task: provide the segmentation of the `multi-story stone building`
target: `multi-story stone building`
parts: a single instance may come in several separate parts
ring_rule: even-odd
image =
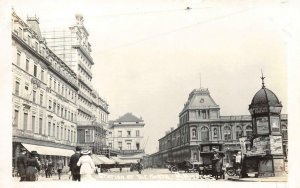
[[[145,143],[144,138],[144,133],[143,129],[145,125],[144,120],[135,116],[131,113],[127,113],[115,120],[109,122],[108,135],[108,145],[112,153],[119,155],[117,156],[127,162],[130,160],[134,162],[143,157],[144,153],[144,148],[143,148]]]
[[[41,163],[48,158],[55,162],[58,158],[63,158],[66,166],[68,159],[73,152],[77,139],[77,97],[78,87],[76,74],[57,56],[49,49],[41,34],[39,27],[39,20],[35,17],[28,17],[26,24],[13,10],[12,17],[12,52],[13,56],[12,63],[13,87],[12,96],[13,132],[13,165],[15,168],[16,162],[16,158],[19,154],[21,147],[25,147],[28,151],[36,150],[40,155]]]
[[[209,144],[222,144],[225,155],[224,162],[229,162],[233,154],[240,150],[239,137],[252,137],[252,121],[250,115],[230,116],[220,116],[220,108],[210,95],[209,89],[196,89],[191,92],[188,99],[179,115],[179,123],[176,129],[171,128],[171,130],[166,132],[165,136],[159,139],[159,152],[147,157],[145,162],[150,166],[163,166],[165,161],[170,161],[181,162],[185,160],[192,161],[201,161],[200,148],[206,151],[210,151]],[[283,138],[287,138],[287,115],[283,114],[281,117],[281,122]],[[286,139],[283,146],[286,154],[287,146],[287,139]]]
[[[76,19],[77,23],[66,30],[44,31],[43,35],[46,39],[48,46],[77,74],[79,90],[78,91],[78,102],[77,100],[78,108],[77,115],[78,124],[77,128],[78,134],[78,145],[86,147],[92,148],[94,153],[99,153],[102,149],[106,147],[106,129],[108,122],[108,103],[100,97],[93,87],[91,82],[93,77],[92,71],[92,67],[94,64],[93,58],[91,56],[91,46],[88,40],[89,34],[84,25],[83,24],[83,17],[80,15],[76,15]]]

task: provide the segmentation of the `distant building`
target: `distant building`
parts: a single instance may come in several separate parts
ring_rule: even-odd
[[[23,20],[13,11],[12,16],[12,52],[13,56],[12,63],[13,88],[12,95],[12,113],[13,121],[12,123],[13,167],[16,167],[16,159],[20,152],[21,148],[25,147],[29,152],[33,150],[37,151],[40,155],[41,164],[48,160],[52,160],[54,163],[60,158],[64,159],[64,165],[66,166],[69,158],[74,152],[77,140],[77,98],[78,86],[76,73],[71,69],[57,56],[48,47],[40,32],[39,21],[37,17],[28,17],[26,22]]]
[[[132,160],[136,162],[136,160],[142,158],[144,154],[144,148],[143,148],[145,143],[144,138],[144,128],[145,124],[143,118],[139,118],[130,113],[126,113],[126,114],[113,121],[109,121],[108,136],[108,145],[111,150],[112,154],[117,154],[121,159],[126,160]]]
[[[220,116],[220,108],[210,95],[209,89],[194,89],[190,94],[188,100],[185,104],[183,109],[179,114],[179,123],[177,128],[166,131],[165,136],[159,139],[159,152],[146,157],[148,166],[163,166],[167,160],[168,161],[180,162],[185,160],[192,161],[201,161],[202,159],[200,155],[200,148],[204,151],[211,151],[210,144],[223,144],[223,150],[225,153],[225,162],[229,162],[233,154],[240,150],[239,138],[244,136],[251,137],[252,135],[252,124],[250,115],[230,116]],[[283,137],[287,138],[287,115],[283,114],[281,117],[281,121]],[[287,145],[287,140],[284,139],[285,145]]]
[[[101,150],[106,147],[106,129],[108,122],[108,103],[100,97],[98,93],[93,87],[91,82],[93,77],[92,71],[92,67],[95,63],[91,55],[91,45],[88,40],[89,34],[83,23],[83,16],[76,14],[76,24],[65,30],[44,31],[43,34],[49,47],[77,74],[79,90],[78,91],[78,107],[77,116],[78,124],[77,128],[78,134],[78,145],[89,148],[92,148],[93,152],[100,154]]]

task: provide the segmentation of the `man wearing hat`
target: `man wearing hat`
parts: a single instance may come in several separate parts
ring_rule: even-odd
[[[21,150],[21,152],[18,158],[17,159],[17,164],[18,172],[20,176],[20,181],[25,181],[26,177],[26,171],[27,161],[26,150],[25,148],[21,148],[20,152]]]
[[[77,146],[76,146],[75,150],[76,148],[75,154],[72,155],[69,162],[70,172],[71,170],[72,180],[75,181],[80,181],[80,166],[77,166],[77,163],[79,159],[81,156],[81,147]]]

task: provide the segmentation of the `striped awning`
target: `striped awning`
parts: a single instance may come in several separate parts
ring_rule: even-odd
[[[38,151],[36,152],[40,155],[44,155],[61,156],[65,156],[69,157],[74,154],[74,151],[72,150],[67,149],[57,148],[52,147],[44,146],[29,144],[22,143],[22,144],[29,152],[34,151]]]

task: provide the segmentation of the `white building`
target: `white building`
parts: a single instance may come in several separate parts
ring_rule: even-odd
[[[134,160],[142,158],[144,154],[144,148],[145,144],[144,135],[144,128],[145,124],[143,118],[138,118],[130,113],[126,113],[126,114],[113,121],[109,121],[108,136],[108,145],[111,149],[112,153],[117,154],[121,159],[128,160]]]
[[[13,103],[12,113],[13,121],[12,127],[13,131],[13,166],[16,166],[16,158],[19,154],[20,148],[24,147],[29,151],[36,150],[40,155],[42,164],[46,159],[50,159],[55,162],[59,158],[63,158],[66,166],[67,165],[68,157],[74,153],[73,150],[76,144],[77,138],[77,127],[76,123],[78,86],[75,72],[69,68],[66,64],[49,49],[46,44],[41,35],[39,27],[39,20],[35,17],[28,17],[26,24],[13,10],[12,17],[12,52],[13,56],[12,63],[13,87],[12,95]]]

